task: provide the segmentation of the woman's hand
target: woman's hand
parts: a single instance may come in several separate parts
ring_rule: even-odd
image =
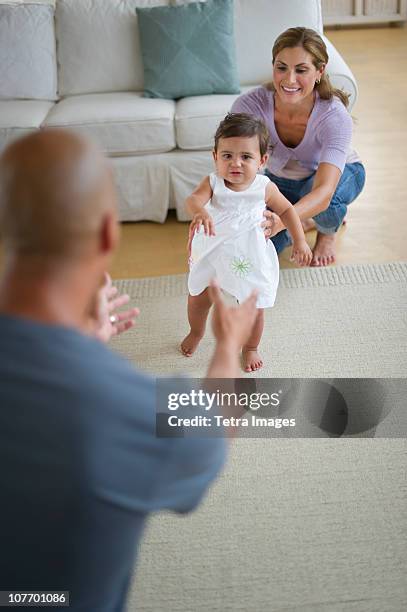
[[[277,234],[281,231],[285,229],[285,227],[281,220],[279,216],[270,210],[267,209],[262,213],[266,220],[262,222],[261,227],[264,228],[264,234],[266,238],[271,238]]]
[[[295,261],[300,266],[306,266],[310,265],[313,256],[312,252],[305,239],[300,241],[296,241],[293,245],[292,252],[290,259],[290,261]]]
[[[118,289],[112,285],[111,277],[106,272],[105,277],[105,283],[99,290],[96,299],[94,310],[91,314],[90,333],[101,341],[107,343],[114,336],[122,333],[128,330],[134,326],[135,320],[139,314],[139,308],[133,308],[119,312],[116,311],[130,301],[130,297],[125,294],[118,295]]]

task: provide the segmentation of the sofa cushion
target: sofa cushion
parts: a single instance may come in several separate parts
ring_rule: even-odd
[[[128,92],[121,93],[93,94],[67,97],[56,104],[43,125],[51,127],[72,128],[95,141],[106,154],[113,155],[124,155],[165,152],[175,148],[174,121],[175,102],[168,100],[153,100],[143,98],[142,93]]]
[[[110,158],[114,174],[115,183],[118,187],[117,191],[119,220],[134,221],[148,220],[163,223],[166,218],[168,210],[171,190],[170,183],[170,168],[168,162],[168,157],[173,155],[172,151],[170,153],[135,156],[126,156]]]
[[[214,135],[219,123],[229,111],[233,103],[238,96],[234,95],[197,96],[184,98],[177,102],[175,112],[176,139],[178,148],[193,150],[212,149],[214,142]],[[252,88],[250,87],[242,88],[242,93]]]
[[[54,106],[53,102],[37,100],[0,100],[0,151],[10,142],[40,128],[50,109]]]
[[[136,6],[152,6],[168,4],[168,0],[96,0],[58,0],[55,15],[59,77],[59,94],[63,96],[76,94],[99,93],[117,91],[141,91],[143,87],[143,68],[139,40],[136,11]]]
[[[155,97],[175,99],[195,95],[240,93],[237,71],[233,27],[234,23],[233,0],[206,0],[206,2],[195,2],[178,6],[167,6],[137,9],[139,32],[144,68],[144,96]]]
[[[0,5],[0,99],[32,99],[55,100],[57,96],[57,81],[54,24],[54,10],[52,6],[33,4],[4,4]]]

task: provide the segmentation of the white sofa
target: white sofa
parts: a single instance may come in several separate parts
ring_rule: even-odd
[[[169,208],[175,208],[179,221],[188,219],[183,203],[189,192],[212,167],[210,151],[216,126],[230,108],[236,95],[199,96],[175,100],[143,98],[143,72],[135,7],[171,4],[175,0],[56,0],[56,7],[53,0],[0,0],[0,150],[12,139],[25,133],[45,127],[60,127],[72,129],[93,139],[112,160],[119,194],[120,218],[126,221],[148,220],[164,222]],[[235,33],[237,57],[241,88],[245,91],[269,79],[271,72],[271,49],[276,36],[288,27],[299,25],[310,27],[322,33],[321,0],[235,0]],[[334,84],[350,92],[352,105],[357,97],[357,86],[351,71],[335,48],[326,39],[330,57],[328,71]]]

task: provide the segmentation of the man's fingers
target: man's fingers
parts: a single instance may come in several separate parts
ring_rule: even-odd
[[[250,308],[256,304],[258,295],[258,290],[253,290],[250,295],[242,304],[242,306],[248,305],[246,306]]]
[[[110,275],[106,270],[104,273],[104,286],[109,287],[112,285],[112,280]]]
[[[139,308],[134,308],[129,310],[115,314],[116,320],[112,327],[112,331],[113,335],[126,331],[135,325],[135,320],[140,313]]]
[[[111,300],[108,304],[108,309],[109,313],[123,306],[128,303],[130,299],[129,295],[125,294],[121,295],[116,298]]]
[[[213,304],[218,305],[223,302],[222,301],[221,292],[216,280],[212,279],[208,288],[208,293],[211,300]]]
[[[128,319],[134,319],[139,316],[140,312],[141,311],[137,308],[133,308],[128,310],[117,313],[116,314],[117,320],[120,322],[124,321]]]
[[[114,325],[113,330],[113,334],[111,335],[117,335],[122,333],[128,330],[134,326],[135,324],[136,323],[132,320],[128,320],[126,321],[120,322]]]
[[[248,314],[252,313],[253,314],[253,316],[256,311],[256,305],[258,296],[258,292],[257,290],[253,290],[247,299],[243,302],[242,302],[238,308],[245,312]]]
[[[116,287],[112,285],[107,289],[106,294],[107,299],[109,300],[115,297],[116,294],[117,296],[118,291],[117,287]]]

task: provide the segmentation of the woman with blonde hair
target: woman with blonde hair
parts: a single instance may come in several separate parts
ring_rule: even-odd
[[[325,266],[335,262],[335,241],[336,233],[343,222],[349,205],[361,192],[365,181],[365,170],[357,154],[351,147],[352,119],[347,109],[348,97],[346,93],[333,87],[326,72],[328,57],[326,46],[320,35],[312,29],[296,27],[285,31],[277,38],[273,47],[273,76],[271,82],[241,95],[232,106],[232,112],[250,114],[262,119],[266,123],[271,135],[271,149],[266,173],[290,202],[294,204],[305,231],[316,227],[317,237],[313,252],[312,266]],[[291,243],[291,238],[279,217],[271,211],[267,211],[267,228],[278,253]]]

